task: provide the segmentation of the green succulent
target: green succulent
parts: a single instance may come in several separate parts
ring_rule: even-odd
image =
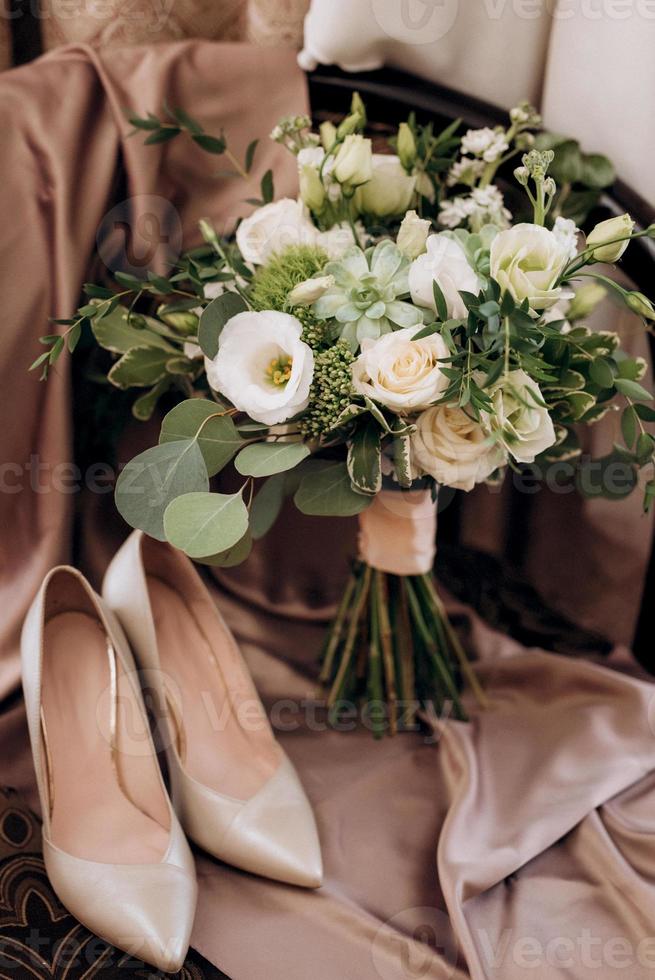
[[[365,252],[354,245],[338,260],[328,262],[322,274],[334,276],[335,284],[311,308],[319,320],[335,320],[336,334],[347,342],[354,353],[365,338],[376,339],[393,329],[410,327],[423,323],[423,312],[401,298],[409,294],[408,274],[410,262],[390,240],[385,240]]]

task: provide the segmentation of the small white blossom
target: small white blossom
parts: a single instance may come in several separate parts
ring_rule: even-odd
[[[553,228],[553,233],[555,237],[566,252],[567,260],[570,261],[577,253],[577,245],[578,229],[573,220],[558,216],[555,221]]]
[[[448,174],[447,181],[447,186],[453,186],[459,183],[463,183],[472,186],[475,181],[480,177],[484,169],[484,162],[481,160],[467,157],[463,157],[452,165]]]
[[[468,130],[461,140],[461,149],[463,153],[467,153],[480,158],[488,163],[495,162],[509,147],[505,132],[501,130],[496,130],[487,127],[477,130]]]
[[[511,217],[511,212],[505,207],[503,197],[497,186],[491,185],[483,188],[474,188],[469,195],[461,195],[452,199],[444,201],[440,204],[439,222],[447,228],[456,228],[465,221],[473,232],[479,231],[484,225],[493,224],[502,229],[507,228]]]

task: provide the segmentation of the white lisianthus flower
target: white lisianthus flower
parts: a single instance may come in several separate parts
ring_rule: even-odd
[[[397,155],[372,154],[373,171],[371,179],[360,187],[357,193],[356,201],[359,211],[378,217],[402,214],[407,211],[413,199],[416,187],[416,177],[408,176]]]
[[[362,341],[362,352],[352,366],[354,390],[399,413],[406,413],[425,408],[440,397],[448,386],[448,380],[441,370],[440,361],[449,357],[449,352],[444,340],[438,333],[418,340],[412,338],[420,331],[414,326],[387,333],[376,340],[366,339]]]
[[[477,294],[482,284],[477,274],[472,268],[462,247],[453,237],[445,233],[428,236],[426,243],[427,252],[414,260],[409,271],[409,287],[413,302],[418,306],[436,311],[432,282],[437,281],[445,298],[450,318],[461,318],[467,316],[467,309],[458,291],[463,290]]]
[[[325,157],[325,150],[320,146],[303,147],[297,154],[297,161],[299,170],[306,166],[310,166],[319,171]],[[326,172],[333,165],[332,158],[325,166]]]
[[[493,405],[493,411],[489,417],[491,429],[498,434],[501,443],[517,462],[530,463],[534,461],[536,456],[555,443],[556,435],[553,423],[547,408],[543,404],[543,398],[538,384],[521,368],[512,371],[489,391]]]
[[[516,302],[520,304],[527,298],[531,310],[535,313],[546,310],[561,298],[561,288],[555,285],[567,262],[567,250],[553,233],[544,227],[528,223],[520,223],[507,230],[499,232],[493,240],[490,251],[490,275],[499,283],[501,290],[510,292]]]
[[[509,147],[504,131],[486,127],[475,130],[468,130],[461,140],[461,152],[482,158],[487,163],[495,162]]]
[[[262,206],[240,223],[236,233],[237,244],[245,261],[254,265],[264,264],[270,256],[292,245],[315,245],[317,232],[302,201],[284,198],[276,202]]]
[[[288,295],[288,303],[292,306],[307,306],[312,304],[324,295],[334,284],[335,280],[332,275],[327,275],[306,280],[295,286]]]
[[[354,188],[370,180],[373,174],[372,151],[372,145],[371,140],[357,134],[349,134],[345,139],[337,153],[334,168],[334,175],[340,184]]]
[[[274,425],[284,422],[307,407],[315,360],[311,348],[301,340],[302,325],[294,316],[274,311],[255,312],[246,311],[231,318],[225,325],[220,335],[218,353],[214,359],[205,358],[207,379],[213,389],[227,398],[238,410],[246,413],[249,417],[266,425]]]
[[[416,429],[410,438],[412,469],[432,476],[440,484],[469,492],[476,484],[483,481],[506,462],[506,453],[503,447],[493,440],[481,424],[457,406],[439,405],[429,408],[420,415],[416,422]]]
[[[425,251],[427,238],[431,228],[431,220],[420,218],[415,210],[407,212],[401,224],[397,237],[397,246],[404,255],[413,260]]]
[[[577,241],[579,230],[573,220],[565,218],[560,215],[556,219],[553,228],[553,233],[562,246],[566,253],[567,261],[569,261],[575,257],[577,253]]]

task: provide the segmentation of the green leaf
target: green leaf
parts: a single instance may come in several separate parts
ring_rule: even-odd
[[[367,495],[357,493],[352,489],[351,481],[346,464],[340,462],[327,464],[309,472],[303,477],[293,500],[302,514],[320,516],[353,516],[361,512],[369,506],[373,498]]]
[[[369,421],[359,426],[355,432],[348,446],[347,467],[352,484],[362,493],[375,495],[380,490],[382,481],[380,429],[375,421]]]
[[[198,443],[194,440],[182,440],[150,448],[133,459],[125,466],[117,481],[115,495],[117,509],[129,525],[142,530],[158,540],[165,540],[164,513],[169,504],[178,496],[194,491],[207,491],[209,487],[208,473]]]
[[[169,111],[172,116],[180,125],[189,130],[193,134],[198,134],[203,132],[203,128],[199,122],[192,117],[182,108],[177,107],[175,108],[170,108]]]
[[[163,420],[159,439],[160,445],[181,440],[196,438],[209,476],[213,476],[223,468],[243,445],[243,441],[235,427],[231,417],[226,414],[220,414],[222,410],[220,405],[206,399],[192,398],[182,402],[171,410]]]
[[[635,410],[633,406],[630,405],[623,411],[621,419],[621,427],[624,440],[627,447],[632,448],[636,439],[637,425],[637,418]]]
[[[582,161],[580,148],[577,141],[570,139],[560,143],[554,148],[555,156],[549,168],[549,175],[560,185],[567,183],[575,183],[580,181],[582,173]]]
[[[218,351],[218,342],[221,331],[227,322],[234,316],[248,309],[247,304],[239,294],[232,292],[226,292],[208,304],[201,315],[198,333],[198,343],[206,356],[213,359]]]
[[[226,141],[222,138],[216,137],[202,133],[197,133],[192,135],[193,141],[205,151],[217,155],[221,155],[225,152],[226,146]]]
[[[637,439],[636,452],[638,463],[642,466],[649,462],[653,454],[653,450],[655,442],[652,436],[647,433],[641,433]]]
[[[162,128],[153,133],[144,140],[144,145],[153,145],[167,142],[180,134],[181,128],[172,126],[170,127]]]
[[[644,388],[636,382],[629,379],[616,377],[614,380],[614,387],[621,393],[632,399],[640,401],[651,401],[653,396]]]
[[[155,118],[141,118],[137,116],[128,115],[128,120],[132,126],[138,129],[147,130],[158,130],[161,124],[159,120]]]
[[[655,409],[650,406],[642,404],[636,404],[634,407],[636,413],[640,419],[649,422],[655,422]]]
[[[597,358],[591,363],[590,372],[590,376],[601,388],[605,389],[613,387],[614,383],[614,377],[613,362],[605,358]]]
[[[399,435],[394,438],[393,443],[393,459],[395,472],[400,486],[407,488],[411,487],[412,481],[411,458],[411,445],[409,435]]]
[[[432,288],[438,318],[442,323],[448,319],[448,313],[447,304],[443,293],[439,285],[436,280],[433,280]]]
[[[132,415],[140,421],[148,421],[152,416],[159,398],[170,388],[173,379],[164,378],[149,391],[139,396],[134,402],[132,406]]]
[[[235,461],[235,468],[243,475],[257,477],[264,477],[283,472],[293,468],[304,459],[310,455],[310,450],[304,442],[282,443],[271,443],[263,442],[249,445],[242,449]]]
[[[233,567],[240,564],[248,558],[253,546],[253,535],[249,529],[244,536],[233,546],[225,551],[213,556],[195,559],[201,563],[215,567]]]
[[[236,545],[246,533],[248,526],[248,512],[240,491],[235,494],[227,494],[203,492],[192,492],[177,497],[167,507],[164,516],[164,527],[167,540],[192,558],[204,558],[217,555]]]
[[[416,341],[435,334],[441,331],[442,324],[437,321],[434,322],[426,325],[420,329],[411,338],[412,341]]]
[[[250,511],[250,525],[253,539],[257,540],[267,534],[279,516],[284,501],[287,473],[280,473],[268,478],[254,498]]]
[[[139,329],[128,323],[128,310],[124,307],[120,306],[101,319],[93,319],[91,323],[93,333],[98,344],[111,352],[123,354],[136,347],[156,347],[176,354],[179,350],[162,337],[146,328]]]
[[[107,376],[110,383],[119,388],[126,389],[133,387],[147,387],[155,384],[166,375],[166,365],[170,356],[167,351],[154,347],[135,347],[124,354],[112,367]]]
[[[273,202],[274,196],[274,183],[273,172],[269,168],[264,175],[261,181],[261,188],[262,198],[265,204]]]
[[[245,156],[245,169],[247,173],[250,173],[253,165],[255,153],[260,140],[255,139],[248,145]]]
[[[583,154],[580,178],[580,182],[589,187],[601,189],[610,185],[614,182],[616,175],[611,161],[606,157],[600,154]]]

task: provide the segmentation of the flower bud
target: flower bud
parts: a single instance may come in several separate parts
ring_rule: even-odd
[[[514,176],[518,183],[525,187],[529,181],[529,172],[526,166],[520,166],[514,169]]]
[[[357,112],[352,113],[343,120],[337,128],[337,136],[341,139],[343,139],[349,135],[353,134],[362,127],[363,123],[360,114]]]
[[[290,306],[308,306],[315,302],[319,299],[333,286],[335,281],[333,276],[327,275],[306,280],[295,286],[288,295],[288,302]]]
[[[557,188],[555,181],[552,177],[547,177],[544,182],[543,189],[545,194],[551,197],[555,195]]]
[[[324,205],[326,197],[326,192],[319,174],[315,167],[308,165],[301,166],[299,179],[300,191],[300,195],[304,204],[314,213],[320,213]]]
[[[372,147],[371,140],[358,135],[351,134],[346,137],[336,156],[334,174],[337,181],[343,185],[353,188],[365,183],[371,179],[373,171],[372,162]]]
[[[426,251],[426,242],[432,223],[426,219],[421,219],[415,210],[410,210],[406,215],[401,224],[397,238],[397,246],[404,255],[413,260]]]
[[[576,320],[583,319],[591,315],[596,306],[605,298],[607,291],[600,283],[589,283],[579,288],[575,293],[571,301],[567,311],[566,318],[571,322]]]
[[[402,122],[399,127],[397,141],[397,147],[398,155],[403,166],[408,171],[412,169],[416,161],[416,145],[414,135],[408,123]]]
[[[170,326],[183,336],[192,336],[197,334],[198,330],[199,319],[197,315],[191,311],[187,310],[182,310],[166,312],[166,303],[158,308],[157,313],[158,317],[165,323]]]
[[[655,308],[650,299],[641,293],[635,291],[627,293],[625,299],[628,306],[633,312],[646,319],[655,320]]]
[[[367,115],[365,106],[358,91],[354,91],[351,102],[351,114],[358,114],[361,121],[360,126],[365,127],[367,120]]]
[[[326,121],[320,125],[319,130],[322,144],[326,152],[330,150],[334,144],[337,138],[337,131],[332,122]]]
[[[587,247],[598,246],[593,249],[592,258],[599,262],[614,263],[622,256],[629,242],[629,237],[634,227],[634,222],[628,213],[599,222],[587,237]]]
[[[410,206],[415,195],[416,177],[407,175],[397,156],[392,155],[374,154],[372,158],[373,167],[371,179],[357,191],[356,200],[357,207],[361,212],[381,218],[393,215],[404,215]]]

